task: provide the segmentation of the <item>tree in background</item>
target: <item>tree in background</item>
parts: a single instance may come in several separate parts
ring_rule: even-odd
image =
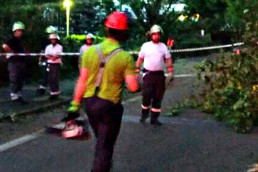
[[[206,33],[212,34],[211,35],[211,37],[213,41],[223,43],[229,43],[231,42],[230,37],[231,33],[226,22],[225,16],[227,9],[227,3],[223,0],[186,0],[183,2],[187,5],[186,12],[188,15],[192,15],[198,13],[200,16],[200,20],[197,26],[195,26],[200,28],[198,29],[204,29]]]
[[[45,36],[44,32],[46,27],[50,25],[58,27],[59,35],[60,33],[61,38],[64,38],[66,25],[66,15],[62,0],[56,1],[54,2],[50,0],[15,0],[11,2],[6,0],[1,3],[3,4],[0,8],[1,13],[0,20],[0,42],[4,42],[10,34],[12,34],[11,27],[12,29],[12,24],[16,21],[21,21],[25,24],[26,28],[24,34],[27,45],[26,49],[31,52],[36,52],[40,50],[40,42]],[[83,34],[85,34],[85,31],[92,32],[98,31],[104,19],[103,15],[107,14],[102,6],[109,6],[98,1],[83,0],[85,1],[74,1],[71,11],[71,31]]]
[[[242,7],[238,10],[229,10],[228,17],[232,19],[232,24],[236,24],[235,21],[239,21],[241,23],[242,27],[231,26],[240,29],[240,32],[244,32],[240,38],[244,41],[245,45],[240,50],[239,54],[225,53],[220,55],[222,56],[214,61],[207,60],[197,68],[199,71],[199,76],[203,75],[205,84],[202,88],[202,94],[201,92],[202,100],[201,105],[204,110],[213,114],[216,119],[232,124],[234,128],[237,132],[246,133],[251,131],[254,126],[258,126],[258,108],[257,104],[258,100],[258,42],[258,24],[257,19],[258,15],[257,12],[258,2],[254,0],[247,0],[241,3]],[[237,19],[242,19],[241,22]],[[235,0],[232,4],[236,3]],[[227,2],[231,4],[231,1]]]
[[[258,14],[254,12],[257,11],[258,5],[258,4],[256,0],[245,0],[247,1],[241,0],[226,0],[226,2],[228,6],[226,14],[226,21],[229,27],[235,34],[233,38],[236,41],[242,41],[243,39],[243,34],[247,34],[246,28],[246,24],[255,23],[255,22],[257,19]],[[252,29],[253,31],[255,30],[253,29]]]
[[[132,21],[130,29],[131,37],[131,41],[130,39],[129,43],[136,46],[132,46],[133,49],[139,49],[141,44],[145,41],[146,41],[146,34],[149,30],[152,25],[157,24],[161,25],[164,31],[165,35],[162,36],[165,42],[167,38],[173,36],[177,34],[177,26],[176,21],[177,23],[178,14],[171,8],[172,4],[177,2],[177,0],[147,0],[149,1],[141,0],[123,0],[122,2],[127,5],[131,7],[136,16],[136,19]]]
[[[11,33],[12,35],[12,26],[15,21],[21,21],[25,24],[25,28],[24,37],[27,43],[26,50],[31,52],[32,51],[39,51],[40,49],[40,41],[44,36],[45,29],[48,24],[48,22],[52,22],[43,17],[44,11],[49,8],[53,8],[57,7],[57,4],[44,2],[44,5],[43,3],[35,4],[31,1],[27,0],[28,1],[22,0],[16,0],[14,3],[12,0],[12,2],[4,0],[2,3],[3,5],[0,6],[1,15],[0,18],[0,42],[4,42]]]
[[[26,28],[24,32],[24,41],[26,44],[26,52],[39,52],[41,49],[41,40],[46,38],[45,29],[47,26],[52,25],[58,27],[60,38],[61,36],[61,42],[64,44],[64,51],[77,52],[81,44],[69,39],[65,39],[65,30],[66,26],[65,19],[66,16],[65,9],[63,6],[63,0],[54,1],[52,0],[15,0],[11,1],[3,0],[1,3],[0,9],[1,13],[0,18],[0,41],[1,45],[12,33],[12,26],[15,21],[22,21],[25,25]],[[85,35],[85,31],[92,32],[99,31],[102,24],[105,16],[108,10],[112,10],[113,4],[108,1],[96,1],[84,0],[82,1],[74,1],[71,11],[71,21],[72,31],[76,31],[79,27],[79,32]],[[65,58],[69,61],[64,61],[64,65],[62,69],[65,70],[71,71],[71,63],[72,58]],[[32,58],[33,65],[31,65],[33,72],[37,67],[37,58]],[[6,66],[2,60],[6,58],[1,58],[0,68],[5,70],[5,72],[1,72],[6,74]],[[72,73],[70,72],[62,72],[65,73]],[[77,67],[76,63],[74,66]],[[75,72],[77,70],[72,70]],[[0,47],[0,51],[2,50]]]

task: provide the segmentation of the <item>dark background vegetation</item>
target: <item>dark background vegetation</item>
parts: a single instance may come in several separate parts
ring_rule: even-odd
[[[151,0],[147,1],[129,0],[124,0],[120,2],[130,6],[137,18],[130,18],[130,33],[131,37],[123,47],[127,50],[139,50],[142,43],[148,40],[146,34],[151,26],[156,23],[162,26],[164,30],[163,42],[166,42],[167,38],[171,37],[175,40],[175,44],[173,48],[186,48],[207,46],[217,44],[228,43],[241,40],[241,37],[234,38],[235,33],[242,33],[241,24],[241,20],[237,20],[235,16],[236,10],[234,10],[235,1],[211,0],[206,1],[198,0],[187,0],[183,1],[169,0]],[[24,33],[24,40],[27,52],[40,52],[41,40],[46,37],[45,28],[50,25],[58,27],[60,37],[64,47],[64,52],[77,52],[82,44],[80,41],[65,37],[66,23],[65,9],[62,5],[63,1],[41,0],[16,0],[12,1],[2,0],[0,9],[1,13],[0,20],[0,40],[1,44],[12,34],[11,30],[13,22],[18,21],[22,21],[26,26]],[[122,10],[121,6],[116,6],[112,1],[106,0],[101,1],[79,0],[73,2],[71,9],[70,29],[71,33],[81,35],[90,32],[102,37],[104,36],[103,29],[103,23],[107,15],[115,10]],[[76,57],[63,57],[62,78],[66,78],[77,72]],[[32,81],[36,81],[39,77],[39,70],[37,64],[37,58],[32,57],[29,63],[30,77]],[[0,65],[1,73],[0,86],[7,81],[6,66],[6,62],[2,56]],[[183,12],[177,12],[170,9],[171,5],[175,3],[186,3],[188,8]],[[187,53],[179,56],[202,55],[206,55],[208,51],[204,52]],[[182,14],[189,17],[183,22],[178,20],[178,16]],[[191,18],[197,13],[201,15],[198,21],[193,21]],[[200,29],[204,29],[206,34],[202,37],[200,34]],[[227,12],[229,9],[231,13]]]

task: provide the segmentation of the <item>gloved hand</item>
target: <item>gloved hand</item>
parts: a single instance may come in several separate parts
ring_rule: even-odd
[[[74,112],[78,111],[80,107],[80,103],[73,101],[70,103],[70,107],[68,108],[68,112]]]
[[[174,79],[173,74],[174,73],[170,72],[168,74],[167,72],[166,82],[168,86],[173,80]]]
[[[70,119],[74,119],[80,116],[79,110],[80,106],[80,103],[73,101],[72,101],[69,108],[68,109],[66,117],[61,120],[65,122],[72,120]]]
[[[138,73],[136,73],[135,76],[137,81],[140,82],[141,80],[141,75]]]
[[[8,59],[13,55],[7,54],[6,57]]]
[[[136,68],[135,71],[135,77],[138,82],[139,82],[141,78],[140,73],[140,72],[139,68]]]

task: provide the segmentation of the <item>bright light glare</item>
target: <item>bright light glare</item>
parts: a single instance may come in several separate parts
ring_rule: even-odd
[[[65,0],[63,4],[66,8],[66,18],[67,32],[67,37],[69,37],[69,25],[70,15],[70,11],[71,1],[69,0]]]
[[[65,0],[64,3],[63,3],[65,7],[70,7],[71,5],[71,1],[69,0]]]
[[[113,2],[114,2],[116,6],[120,5],[120,2],[117,0],[113,0]]]
[[[180,21],[184,21],[188,16],[184,16],[182,13],[178,18]]]

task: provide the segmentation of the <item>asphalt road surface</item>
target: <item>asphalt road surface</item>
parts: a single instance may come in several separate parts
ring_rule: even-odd
[[[249,165],[254,164],[258,156],[258,131],[256,128],[252,134],[238,134],[233,131],[231,127],[213,120],[211,116],[192,109],[185,109],[179,117],[168,117],[162,116],[160,119],[165,125],[158,127],[147,124],[143,125],[139,123],[141,96],[137,94],[123,103],[125,110],[121,130],[116,143],[113,160],[113,167],[112,171],[117,172],[171,172],[176,171],[181,172],[185,171],[196,172],[207,171],[211,172],[246,171]],[[91,169],[94,153],[95,139],[93,135],[88,141],[67,140],[51,135],[46,135],[43,130],[45,125],[55,125],[64,115],[65,107],[60,107],[43,113],[32,115],[18,119],[15,123],[5,122],[0,123],[0,172],[47,172],[87,172]],[[191,77],[187,78],[177,78],[166,92],[163,103],[164,114],[169,113],[168,109],[172,105],[183,100],[195,90],[191,85],[195,79]]]

